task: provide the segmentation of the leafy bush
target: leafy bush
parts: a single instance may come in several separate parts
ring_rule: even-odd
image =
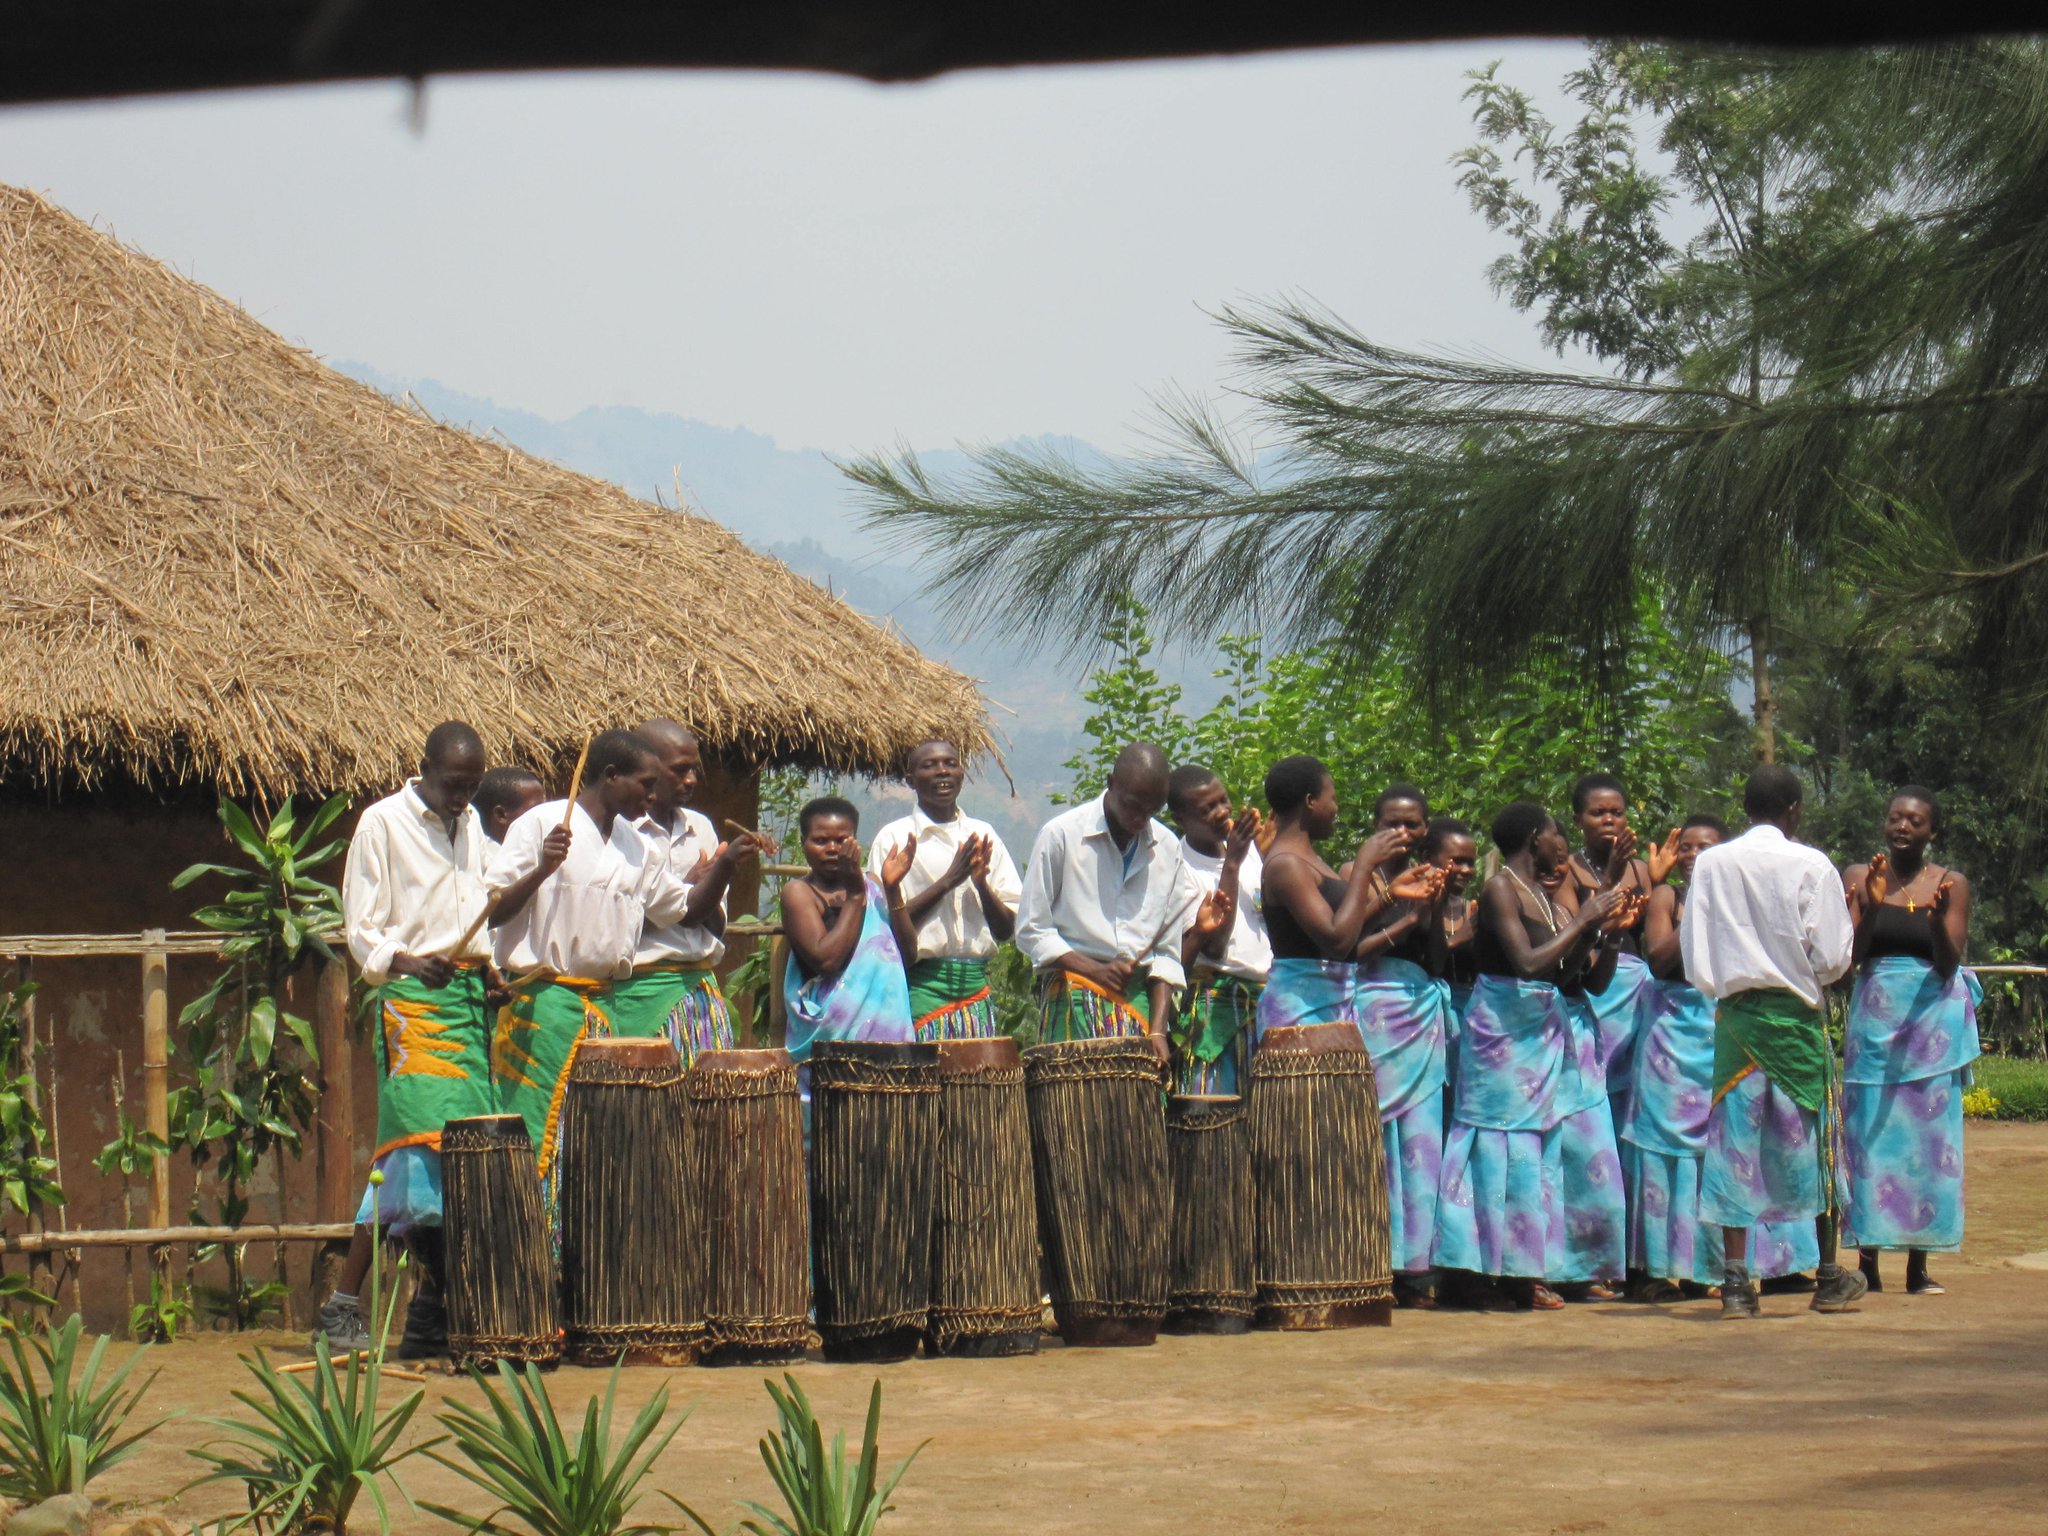
[[[426,1451],[439,1440],[420,1443],[393,1454],[394,1446],[422,1404],[425,1388],[417,1388],[386,1413],[381,1407],[382,1373],[397,1287],[382,1308],[376,1342],[369,1352],[346,1358],[337,1372],[326,1335],[316,1336],[314,1369],[308,1374],[283,1375],[260,1349],[244,1360],[261,1391],[232,1394],[255,1413],[257,1420],[216,1419],[209,1422],[227,1432],[225,1439],[189,1452],[215,1469],[188,1486],[237,1481],[247,1489],[249,1511],[222,1523],[220,1536],[245,1528],[283,1531],[318,1528],[345,1536],[347,1521],[361,1492],[368,1491],[377,1508],[380,1530],[390,1531],[389,1509],[375,1479],[382,1475],[397,1483],[391,1468],[407,1457]],[[372,1311],[380,1288],[373,1279]]]
[[[140,1348],[102,1381],[100,1374],[109,1339],[100,1336],[80,1367],[77,1356],[84,1329],[76,1314],[52,1334],[25,1339],[17,1333],[7,1340],[13,1363],[0,1359],[0,1497],[32,1502],[82,1490],[90,1480],[127,1457],[163,1420],[123,1436],[122,1429],[156,1375],[131,1390],[123,1389],[148,1349]]]
[[[1987,1093],[1998,1102],[1994,1118],[2003,1121],[2048,1121],[2048,1062],[1987,1055],[1975,1062],[1973,1069],[1976,1089]]]
[[[579,1439],[571,1446],[537,1367],[529,1362],[521,1373],[504,1361],[497,1368],[502,1390],[473,1367],[469,1374],[485,1394],[487,1411],[459,1402],[437,1417],[451,1432],[462,1461],[429,1450],[428,1456],[490,1494],[500,1506],[489,1515],[472,1516],[442,1505],[424,1504],[431,1512],[484,1536],[519,1536],[520,1528],[534,1536],[648,1536],[683,1528],[628,1520],[639,1499],[638,1488],[687,1418],[685,1414],[656,1438],[669,1401],[666,1389],[657,1392],[614,1448],[611,1429],[621,1366],[613,1366],[601,1409],[596,1397],[586,1403]],[[711,1528],[671,1494],[662,1495],[707,1536]]]
[[[753,1536],[870,1536],[880,1519],[894,1507],[886,1501],[926,1443],[922,1443],[878,1485],[878,1436],[882,1391],[879,1379],[873,1386],[859,1463],[849,1470],[844,1431],[835,1436],[828,1452],[816,1415],[795,1376],[785,1374],[786,1391],[771,1381],[764,1384],[778,1410],[779,1435],[760,1441],[761,1455],[789,1511],[787,1519],[754,1502],[743,1506],[762,1518],[743,1522],[741,1529]]]

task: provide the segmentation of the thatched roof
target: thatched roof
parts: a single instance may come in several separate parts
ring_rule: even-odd
[[[984,706],[972,685],[717,526],[436,421],[324,366],[218,296],[24,191],[0,186],[0,776],[62,788],[116,780],[267,793],[386,786],[413,765],[425,730],[450,715],[474,722],[497,759],[555,761],[592,729],[669,712],[693,726],[707,745],[738,757],[879,773],[928,733],[986,746]]]

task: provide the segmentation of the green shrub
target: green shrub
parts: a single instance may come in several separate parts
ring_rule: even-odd
[[[786,1391],[771,1381],[765,1384],[777,1408],[780,1435],[761,1440],[761,1455],[789,1510],[787,1519],[752,1501],[743,1506],[767,1523],[745,1520],[740,1529],[752,1536],[870,1536],[881,1517],[894,1507],[886,1501],[922,1448],[921,1443],[885,1480],[878,1483],[878,1436],[882,1390],[880,1380],[874,1382],[859,1463],[849,1468],[845,1433],[841,1431],[827,1449],[818,1419],[795,1376],[785,1374]]]
[[[2048,1062],[1987,1055],[1973,1064],[1974,1086],[1989,1093],[1999,1103],[1994,1118],[2003,1121],[2048,1121]]]
[[[120,1431],[155,1376],[130,1391],[122,1388],[148,1349],[139,1349],[101,1382],[100,1371],[109,1339],[98,1338],[80,1369],[77,1358],[83,1332],[81,1319],[75,1315],[49,1337],[10,1335],[7,1340],[13,1363],[0,1359],[0,1496],[31,1503],[66,1493],[82,1492],[86,1483],[132,1453],[133,1447],[164,1420],[122,1437]]]

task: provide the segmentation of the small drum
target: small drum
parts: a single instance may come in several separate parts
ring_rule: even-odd
[[[811,1050],[813,1246],[818,1328],[828,1361],[877,1362],[911,1358],[927,1330],[932,1289],[933,1171],[937,1158],[940,1085],[936,1044],[823,1041]]]
[[[459,1119],[446,1123],[442,1138],[449,1352],[456,1370],[503,1361],[552,1364],[561,1357],[561,1338],[557,1323],[555,1278],[536,1158],[523,1117],[514,1113]]]
[[[1166,1141],[1172,1193],[1169,1297],[1164,1329],[1171,1333],[1236,1334],[1249,1330],[1254,1312],[1254,1234],[1250,1129],[1245,1103],[1241,1097],[1181,1095],[1167,1100]]]
[[[686,1186],[687,1129],[682,1067],[673,1045],[664,1038],[587,1039],[578,1050],[564,1087],[559,1136],[560,1259],[566,1358],[580,1364],[607,1364],[621,1357],[634,1364],[681,1365],[693,1362],[704,1340],[704,1251],[696,1206]]]
[[[940,1123],[935,1185],[934,1274],[928,1341],[935,1355],[992,1357],[1035,1353],[1042,1319],[1028,1113],[1019,1051],[1013,1039],[940,1040]]]
[[[1391,1324],[1393,1307],[1388,1195],[1375,1078],[1358,1029],[1348,1022],[1268,1028],[1251,1058],[1250,1117],[1256,1211],[1257,1327],[1296,1330]]]
[[[706,1341],[703,1364],[768,1365],[802,1360],[810,1338],[810,1275],[802,1110],[795,1063],[784,1049],[700,1051],[684,1079],[691,1123],[692,1189],[700,1203],[699,1217],[710,1262],[706,1285]]]
[[[1080,1040],[1035,1046],[1023,1052],[1041,1240],[1049,1273],[1056,1324],[1065,1343],[1080,1346],[1152,1345],[1167,1306],[1169,1197],[1162,1091],[1165,1069],[1149,1037]]]

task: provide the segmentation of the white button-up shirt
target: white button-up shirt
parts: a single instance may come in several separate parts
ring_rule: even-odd
[[[606,980],[629,975],[645,923],[670,924],[679,918],[688,900],[688,889],[671,870],[666,852],[623,817],[615,817],[607,840],[588,813],[578,804],[574,811],[570,851],[563,865],[544,881],[524,907],[497,930],[495,945],[499,966],[509,977],[544,967],[559,975]],[[488,879],[493,890],[506,888],[538,868],[544,837],[562,822],[568,801],[556,799],[529,810],[513,823],[489,864]]]
[[[912,867],[901,887],[906,902],[937,884],[950,868],[962,843],[970,836],[987,836],[992,842],[987,882],[992,892],[1015,914],[1021,895],[1021,880],[1011,855],[989,824],[958,812],[951,822],[935,822],[918,807],[910,816],[890,822],[877,833],[867,859],[867,871],[879,881],[884,860],[914,834],[916,841]],[[995,954],[999,944],[989,926],[972,878],[942,897],[917,926],[918,959],[988,959]]]
[[[1777,826],[1762,822],[1735,839],[1703,851],[1697,858],[1688,888],[1680,936],[1686,980],[1717,1000],[1745,991],[1778,988],[1794,992],[1816,1009],[1822,1005],[1824,986],[1846,973],[1852,961],[1853,932],[1840,879],[1828,857],[1815,848],[1788,839]]]
[[[391,962],[398,953],[453,959],[484,959],[489,942],[481,930],[459,956],[454,946],[485,906],[484,866],[486,845],[477,811],[466,806],[451,838],[445,820],[420,797],[417,777],[400,790],[364,809],[346,856],[342,892],[346,941],[366,981],[377,986],[388,980]]]
[[[665,828],[651,816],[643,817],[634,825],[651,842],[661,847],[670,871],[691,890],[695,887],[687,879],[701,859],[711,858],[719,844],[711,821],[698,811],[680,807],[673,828]],[[673,962],[706,967],[715,965],[724,953],[724,944],[718,934],[706,926],[658,925],[651,923],[644,926],[634,957],[635,967]],[[726,903],[721,895],[719,910],[723,916]]]
[[[1247,848],[1239,873],[1237,906],[1221,960],[1198,954],[1196,963],[1212,965],[1223,974],[1263,983],[1270,973],[1272,952],[1264,918],[1262,890],[1263,864],[1257,848]],[[1182,838],[1180,847],[1183,859],[1204,896],[1215,891],[1220,885],[1224,857],[1204,853]]]
[[[1153,979],[1178,987],[1186,983],[1178,948],[1201,892],[1183,859],[1178,839],[1154,820],[1139,831],[1128,866],[1109,829],[1101,797],[1060,814],[1041,828],[1034,842],[1017,909],[1016,945],[1038,970],[1047,970],[1064,953],[1072,952],[1098,960],[1131,959]]]

